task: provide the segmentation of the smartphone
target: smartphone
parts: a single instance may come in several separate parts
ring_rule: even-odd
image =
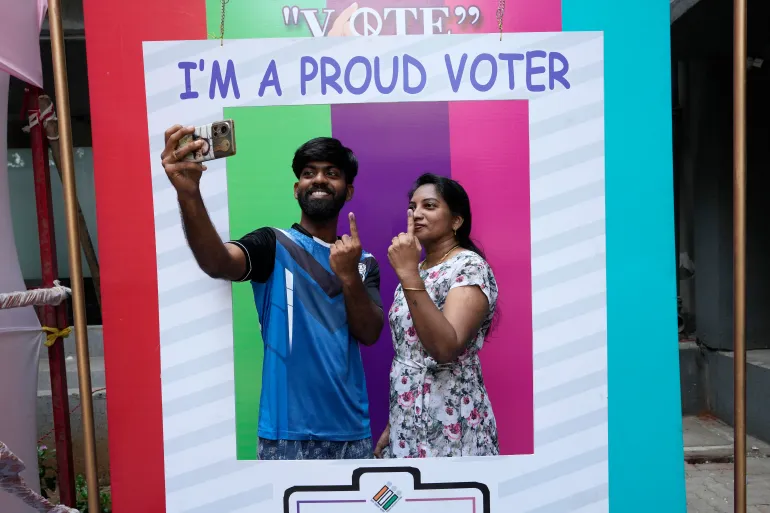
[[[229,157],[236,154],[236,145],[234,124],[233,120],[229,119],[196,127],[193,134],[186,135],[180,139],[177,148],[180,148],[191,142],[203,139],[204,143],[199,149],[189,153],[182,160],[200,163],[212,160]]]

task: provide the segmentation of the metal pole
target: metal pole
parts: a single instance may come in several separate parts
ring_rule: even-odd
[[[745,302],[746,188],[746,91],[747,41],[746,37],[747,13],[747,0],[734,0],[733,55],[733,158],[734,162],[733,193],[734,303],[734,431],[734,505],[736,513],[746,513],[746,375],[745,321],[746,317]]]
[[[49,24],[51,40],[60,139],[62,184],[64,197],[66,225],[68,237],[68,253],[69,259],[77,353],[77,360],[85,452],[85,466],[88,491],[88,510],[93,513],[101,511],[99,500],[92,390],[91,381],[86,318],[77,210],[77,201],[74,166],[66,60],[61,13],[61,0],[49,0]]]
[[[58,338],[48,350],[57,470],[58,483],[61,503],[71,507],[75,507],[74,469],[71,440],[71,430],[65,356],[62,339]],[[38,124],[30,129],[38,231],[40,248],[42,287],[52,287],[58,278],[58,268],[56,254],[54,220],[50,184],[50,172],[46,142],[42,127]],[[45,306],[39,309],[42,325],[62,329],[67,328],[66,302],[55,307]],[[37,98],[39,91],[35,89],[29,93],[31,111],[39,111]]]

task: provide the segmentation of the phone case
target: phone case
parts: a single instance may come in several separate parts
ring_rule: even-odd
[[[233,120],[224,120],[197,127],[195,129],[194,133],[184,136],[179,142],[178,149],[189,143],[201,139],[205,142],[199,150],[188,153],[183,160],[201,163],[208,161],[232,156],[236,154],[235,136],[234,124]]]

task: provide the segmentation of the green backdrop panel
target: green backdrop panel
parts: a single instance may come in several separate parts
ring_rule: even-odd
[[[294,151],[303,143],[314,137],[331,135],[330,107],[326,106],[298,106],[294,107],[235,108],[225,109],[225,117],[235,119],[238,154],[227,162],[230,230],[231,237],[237,238],[261,226],[287,227],[299,220],[299,209],[292,195],[293,176],[290,166]],[[263,350],[263,346],[251,288],[248,284],[233,284],[233,315],[235,378],[237,459],[257,459],[257,431]],[[225,39],[296,37],[308,36],[299,26],[284,25],[280,6],[272,2],[229,2],[225,8]],[[206,0],[208,37],[220,37],[222,17],[222,0]],[[326,8],[326,0],[311,0],[302,4],[306,8]]]
[[[227,171],[230,235],[234,239],[263,226],[287,227],[299,220],[299,207],[293,196],[293,185],[296,180],[291,168],[291,160],[296,149],[309,139],[321,136],[331,136],[331,115],[329,106],[242,107],[225,109],[225,117],[235,120],[237,144],[237,155],[227,160]],[[257,459],[257,431],[263,348],[251,286],[247,283],[233,284],[233,315],[237,458],[242,459]]]
[[[295,5],[289,2],[282,4],[277,2],[262,0],[255,0],[251,1],[232,1],[227,4],[225,14],[225,39],[265,38],[290,37],[308,37],[308,32],[306,26],[302,24],[292,25],[285,25],[282,13],[282,5]],[[221,31],[221,0],[206,0],[207,12],[207,29],[210,37],[219,38]],[[326,0],[308,0],[301,3],[302,9],[322,9],[326,7]]]

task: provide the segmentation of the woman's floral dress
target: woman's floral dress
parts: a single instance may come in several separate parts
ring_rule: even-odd
[[[438,308],[442,310],[450,289],[461,286],[478,286],[488,298],[490,309],[479,331],[461,356],[451,364],[439,364],[427,354],[418,338],[401,285],[397,287],[389,318],[395,353],[390,374],[390,445],[384,456],[400,458],[477,456],[499,455],[499,448],[496,422],[484,383],[478,353],[482,347],[493,317],[498,293],[496,281],[490,267],[484,259],[474,252],[465,250],[433,268],[419,271],[428,293]]]

